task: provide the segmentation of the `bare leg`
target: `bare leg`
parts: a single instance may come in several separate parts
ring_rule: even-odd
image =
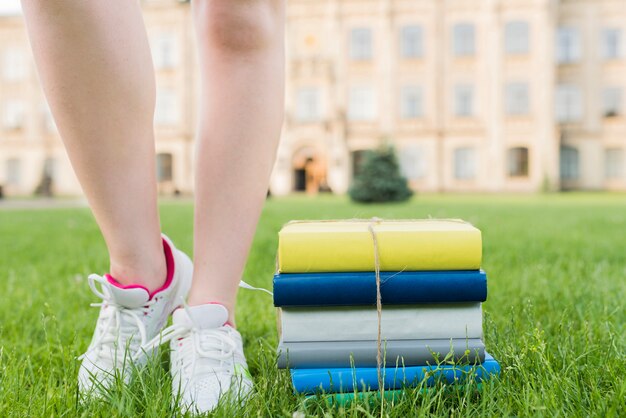
[[[195,248],[195,267],[193,283],[189,298],[190,305],[218,302],[228,307],[232,323],[237,289],[266,194],[283,117],[284,77],[284,0],[195,0],[192,2],[198,39],[202,79],[200,117],[196,175]]]
[[[163,283],[166,269],[163,254],[157,205],[153,121],[155,101],[155,83],[149,47],[138,0],[22,0],[29,34],[42,84],[70,158],[104,237],[110,254],[111,274],[123,284],[137,283],[154,290]]]

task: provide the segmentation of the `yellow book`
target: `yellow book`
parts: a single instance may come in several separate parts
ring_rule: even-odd
[[[369,227],[372,226],[376,237],[381,271],[454,270],[472,270],[480,268],[482,255],[481,231],[465,221],[453,219],[444,220],[428,219],[418,220],[369,221],[365,220],[309,221],[297,221],[286,224],[279,232],[278,269],[281,273],[365,271],[373,271],[375,267],[374,240]]]

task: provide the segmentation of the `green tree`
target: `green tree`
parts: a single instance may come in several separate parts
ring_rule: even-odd
[[[404,201],[410,198],[414,194],[408,186],[407,181],[400,173],[399,167],[394,148],[390,146],[384,146],[379,149],[374,151],[369,151],[365,154],[363,162],[358,173],[355,177],[349,191],[350,198],[355,201],[364,203],[385,202],[395,202]]]

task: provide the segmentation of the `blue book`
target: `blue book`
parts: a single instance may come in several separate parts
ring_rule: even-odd
[[[344,273],[280,273],[275,275],[273,280],[274,296],[274,305],[278,307],[289,306],[325,306],[372,305],[376,303],[376,281],[374,272],[346,272]],[[484,270],[466,270],[462,271],[420,271],[380,272],[382,304],[405,304],[451,302],[484,302],[487,296],[487,279]]]
[[[385,389],[400,389],[404,387],[414,387],[424,381],[425,386],[434,386],[437,381],[443,381],[449,384],[463,384],[469,376],[479,383],[499,374],[501,365],[489,354],[485,352],[485,360],[483,364],[459,366],[453,365],[436,365],[401,367],[388,367],[384,369],[384,383]],[[310,394],[322,392],[331,393],[347,393],[345,392],[379,390],[377,370],[374,366],[370,368],[327,368],[305,369],[291,369],[291,377],[294,388],[297,393]]]

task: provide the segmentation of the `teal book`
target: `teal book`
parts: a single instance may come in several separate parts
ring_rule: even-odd
[[[310,395],[306,396],[305,402],[313,402],[319,400],[323,400],[327,405],[340,407],[349,405],[353,402],[366,402],[372,404],[381,401],[382,397],[387,402],[396,402],[401,401],[407,397],[410,392],[404,389],[399,390],[371,391],[365,392],[337,393]],[[440,388],[436,387],[426,387],[419,390],[420,395],[440,390],[444,391],[446,395],[453,396],[460,392],[468,390],[477,393],[482,390],[482,383],[471,386],[469,385],[453,385],[445,386]]]

